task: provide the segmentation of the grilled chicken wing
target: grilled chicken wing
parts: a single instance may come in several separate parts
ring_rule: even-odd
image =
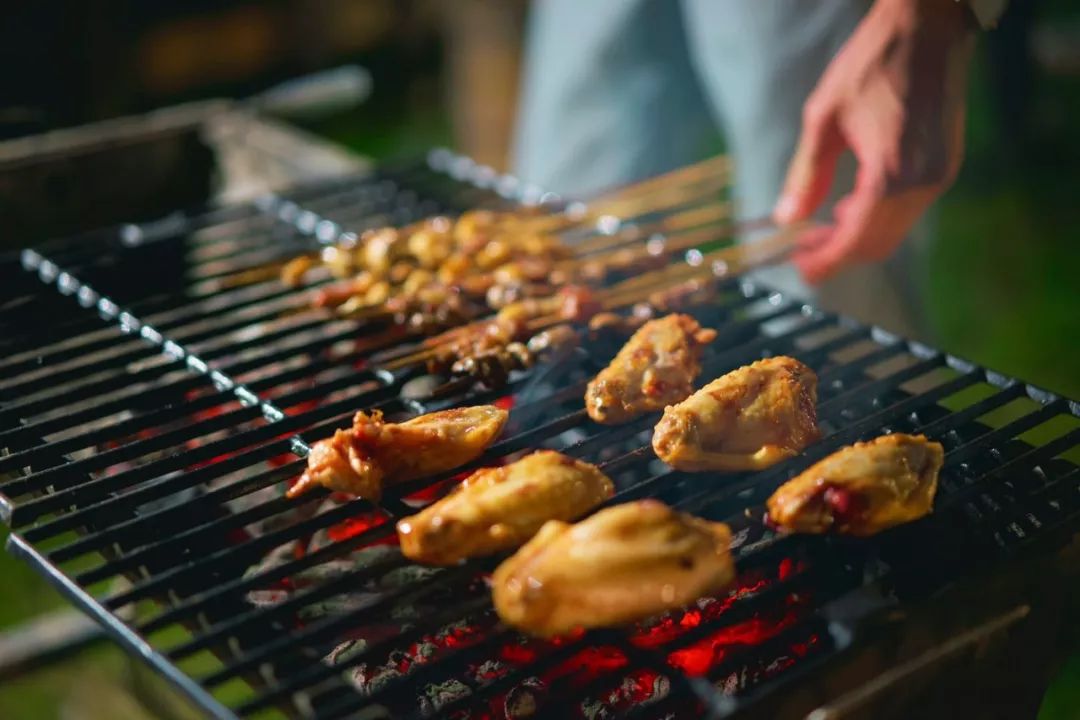
[[[761,469],[796,454],[820,437],[816,421],[816,376],[810,368],[790,357],[779,356],[755,362],[716,379],[678,405],[667,407],[654,432],[652,443],[656,455],[674,468],[686,471],[722,470],[729,471]]]
[[[920,435],[891,434],[844,448],[820,461],[779,488],[767,502],[770,521],[785,530],[808,533],[836,532],[860,536],[869,536],[893,526],[917,519],[931,512],[939,473],[944,461],[943,446]]]
[[[384,483],[402,482],[453,469],[476,458],[497,438],[509,414],[500,408],[485,405],[455,409],[423,415],[402,423],[385,423],[380,412],[355,414],[353,428],[336,431],[334,437],[314,443],[308,458],[308,468],[287,494],[289,498],[296,497],[319,485],[375,501],[380,499]]]
[[[689,315],[673,314],[646,323],[640,327],[618,353],[609,366],[600,372],[588,385],[585,397],[585,406],[590,417],[597,422],[608,424],[624,423],[639,415],[660,410],[667,405],[684,399],[692,392],[694,380],[701,370],[700,360],[703,346],[715,339],[716,333],[713,329],[704,329]]]
[[[550,520],[525,546],[499,566],[493,576],[494,605],[503,622],[540,637],[565,633],[577,627],[598,627],[629,623],[691,602],[704,595],[717,592],[732,582],[735,572],[729,549],[730,531],[725,524],[709,522],[676,512],[656,500],[645,500],[608,508],[574,525]]]
[[[431,565],[449,565],[470,557],[489,554],[518,546],[531,538],[547,520],[573,520],[613,495],[613,483],[594,466],[550,450],[537,451],[505,467],[481,469],[474,473],[444,498],[419,512],[398,522],[397,526],[402,552],[411,559]]]

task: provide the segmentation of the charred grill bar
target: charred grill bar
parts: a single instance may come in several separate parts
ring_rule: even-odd
[[[214,716],[407,716],[431,714],[497,716],[731,716],[772,699],[852,652],[862,623],[882,611],[942,593],[978,568],[1002,568],[1017,558],[1042,557],[1075,534],[1080,520],[1079,405],[927,347],[809,308],[736,278],[721,286],[713,302],[689,311],[720,334],[704,359],[704,379],[767,355],[792,353],[820,374],[819,411],[824,438],[799,457],[763,472],[720,477],[674,472],[656,461],[646,444],[653,417],[616,427],[595,426],[581,408],[585,383],[618,347],[599,339],[556,363],[513,374],[499,391],[452,384],[435,395],[415,391],[422,364],[386,370],[379,361],[405,352],[419,341],[383,324],[338,318],[307,306],[308,290],[289,289],[259,269],[370,227],[411,222],[436,212],[557,200],[443,151],[427,159],[241,206],[197,210],[158,224],[121,227],[54,242],[2,260],[9,283],[0,309],[0,447],[0,503],[14,531],[8,545]],[[470,468],[494,463],[519,450],[548,447],[597,463],[617,484],[613,503],[648,496],[732,526],[740,581],[734,592],[644,625],[543,642],[522,638],[496,623],[484,584],[492,559],[439,570],[414,567],[392,546],[394,520],[444,492],[457,473],[391,487],[378,506],[317,491],[294,502],[282,497],[286,482],[300,473],[310,443],[345,425],[357,408],[403,416],[469,403],[494,401],[513,405],[508,431]],[[761,524],[762,503],[779,484],[838,447],[885,431],[926,433],[946,445],[946,466],[933,516],[867,541],[777,536]],[[118,614],[147,599],[155,605],[131,622]]]

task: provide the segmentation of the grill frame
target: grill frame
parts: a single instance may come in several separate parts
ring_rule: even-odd
[[[211,421],[200,429],[207,433],[210,428],[234,426],[234,419],[245,423],[261,418],[269,423],[256,430],[244,430],[242,443],[226,438],[173,460],[174,468],[169,473],[189,467],[205,455],[206,460],[213,460],[215,453],[236,450],[245,453],[235,457],[243,460],[248,455],[268,458],[283,450],[303,455],[307,450],[307,441],[327,434],[326,431],[340,423],[340,408],[368,407],[374,399],[391,403],[404,412],[437,409],[439,402],[426,406],[397,398],[404,375],[364,369],[359,374],[368,373],[372,382],[383,386],[361,396],[364,404],[356,405],[357,396],[340,399],[321,406],[317,411],[298,417],[289,415],[273,400],[266,400],[262,385],[269,383],[268,389],[282,383],[282,378],[299,379],[311,372],[306,366],[275,373],[272,377],[246,383],[233,379],[247,368],[257,369],[270,361],[259,358],[238,361],[230,373],[216,369],[213,364],[220,356],[211,353],[202,353],[186,346],[190,339],[186,337],[183,342],[171,341],[169,333],[172,326],[185,327],[183,308],[154,310],[154,303],[133,303],[128,311],[121,307],[121,303],[101,294],[94,283],[81,280],[78,271],[65,271],[61,265],[42,254],[47,251],[79,261],[79,248],[72,249],[72,241],[51,243],[52,248],[24,251],[20,259],[25,270],[36,274],[44,283],[56,286],[60,295],[71,295],[84,308],[95,310],[110,327],[123,329],[119,339],[138,333],[139,343],[132,343],[132,352],[124,351],[122,356],[144,361],[158,348],[177,368],[198,378],[204,388],[207,382],[219,395],[203,396],[202,403],[217,405],[219,396],[230,395],[241,404],[232,413]],[[144,640],[140,633],[150,634],[201,605],[181,602],[182,615],[167,610],[150,622],[131,627],[116,616],[115,611],[133,601],[153,596],[159,590],[166,590],[172,583],[181,580],[186,574],[158,575],[152,580],[101,602],[86,587],[101,580],[106,580],[122,570],[138,570],[160,547],[176,543],[183,535],[164,539],[124,555],[123,563],[103,566],[108,569],[95,572],[93,569],[71,578],[57,564],[83,555],[88,549],[107,550],[116,541],[124,538],[125,529],[147,523],[145,516],[127,521],[130,525],[109,523],[107,527],[61,548],[58,556],[49,557],[36,544],[94,519],[97,513],[133,504],[137,500],[152,500],[155,494],[179,487],[181,483],[172,483],[178,479],[192,487],[200,485],[203,479],[229,474],[222,469],[235,458],[208,465],[205,469],[185,470],[184,475],[178,477],[167,475],[159,484],[146,485],[137,469],[121,479],[140,486],[141,495],[120,496],[127,499],[121,504],[106,493],[124,486],[112,476],[87,482],[71,479],[70,489],[21,503],[11,501],[7,496],[11,489],[31,489],[29,482],[15,480],[0,485],[0,512],[5,520],[19,528],[61,509],[66,498],[89,498],[90,505],[79,503],[81,509],[62,517],[25,530],[17,530],[9,538],[9,550],[27,560],[84,611],[100,622],[120,643],[141,657],[214,717],[235,718],[232,710],[221,703],[200,683],[185,674],[177,665],[176,648],[167,654]],[[886,406],[831,434],[793,463],[741,478],[724,486],[724,492],[706,489],[686,498],[684,502],[702,500],[711,495],[722,494],[721,501],[745,505],[747,500],[739,495],[744,490],[759,503],[769,489],[829,450],[853,441],[889,418],[898,419],[909,408],[913,410],[950,394],[947,392],[985,383],[998,389],[996,393],[956,413],[930,422],[928,426],[947,432],[983,415],[985,411],[1000,408],[1020,398],[1032,399],[1041,408],[1024,416],[1024,418],[950,448],[950,464],[958,464],[976,457],[979,451],[992,445],[997,439],[1007,440],[1015,435],[1018,427],[1034,426],[1053,415],[1070,414],[1080,416],[1080,405],[918,343],[901,340],[879,328],[869,328],[835,314],[821,312],[812,308],[799,310],[807,320],[790,339],[811,335],[810,329],[840,328],[842,334],[823,344],[839,341],[842,348],[862,337],[880,347],[879,349],[835,369],[842,375],[875,364],[871,360],[883,360],[905,354],[915,358],[915,364],[869,383],[870,387],[854,387],[824,402],[835,407],[842,398],[852,399],[857,395],[874,389],[896,390],[902,383],[899,379],[912,380],[934,369],[949,367],[959,375],[923,395],[915,395]],[[294,198],[265,197],[250,208],[246,215],[232,208],[221,210],[233,222],[255,219],[258,228],[265,229],[259,219],[270,217],[269,228],[278,227],[281,224],[295,230],[300,237],[315,237],[320,242],[331,242],[339,236],[346,224],[332,221],[332,226],[320,225],[325,218],[305,215],[304,202],[319,208],[351,207],[357,203],[348,184],[356,178],[341,181],[330,188],[343,188],[341,193],[347,199],[326,200],[326,186],[301,192]],[[498,204],[498,196],[490,192],[493,187],[505,198],[513,201],[559,201],[551,197],[546,197],[538,189],[517,185],[492,173],[489,169],[479,168],[471,161],[445,153],[435,153],[429,159],[429,166],[440,173],[428,188],[437,190],[443,183],[441,174],[460,182],[462,179],[472,181],[474,188],[453,198],[459,209],[477,204]],[[665,671],[672,681],[672,692],[669,698],[675,695],[675,687],[695,698],[712,714],[725,716],[745,706],[741,701],[723,695],[700,678],[691,678],[670,669]],[[360,203],[368,217],[407,219],[452,205],[447,203],[428,204],[418,196],[402,198],[402,192],[383,197],[376,193],[369,204]],[[617,631],[590,634],[571,649],[608,642],[626,652],[635,668],[657,665],[663,667],[663,656],[642,650],[626,642],[625,633]],[[737,360],[757,357],[757,354],[785,343],[785,333],[741,343],[716,357],[710,357],[711,367],[740,364]],[[392,533],[392,519],[409,510],[399,497],[405,492],[394,493],[383,507],[390,516],[383,524],[354,537],[345,543],[362,544],[365,541]],[[105,462],[104,468],[111,466],[110,457],[102,457],[103,454],[67,462],[63,458],[55,458],[57,472],[37,471],[34,483],[39,485],[50,478],[60,479],[71,472],[72,461],[79,470]],[[223,622],[233,624],[218,628],[215,635],[203,636],[199,644],[183,648],[183,655],[213,646],[217,637],[225,638],[255,617],[266,619],[262,610],[253,610],[247,617],[232,616]],[[746,283],[732,288],[742,293],[744,301],[735,301],[736,308],[756,303],[771,303],[774,307],[782,308],[783,298]],[[408,185],[409,174],[427,176],[426,170],[384,168],[364,180],[375,184],[387,181]],[[264,483],[268,486],[294,473],[299,461],[260,473],[253,479],[245,481],[259,486]],[[334,519],[343,519],[356,514],[359,510],[352,504],[342,506],[333,514],[323,512],[307,521],[314,530]],[[514,436],[498,443],[483,459],[491,459],[506,452],[509,447],[529,447],[530,433]],[[162,445],[169,446],[168,438],[156,436],[135,443],[144,442],[136,447],[129,443],[119,456],[132,452],[133,457],[141,457],[143,451]],[[632,487],[631,495],[649,493],[662,485],[667,474],[652,476]],[[75,350],[61,348],[54,354],[62,358],[72,357],[74,361],[69,373],[72,378],[78,377],[80,369],[98,364],[74,359]],[[323,396],[334,380],[306,390],[293,391],[289,402],[298,402],[309,395]],[[0,419],[47,402],[51,396],[12,407],[0,405]],[[255,539],[245,552],[260,555],[259,548],[273,549],[277,535]],[[355,709],[354,706],[360,700],[348,697],[328,710],[329,717]],[[239,677],[260,664],[258,657],[246,660],[239,670],[234,662],[228,677]],[[10,385],[0,384],[0,391],[36,389],[35,378]],[[232,249],[205,260],[205,264],[245,256],[243,247],[234,254]],[[91,347],[107,350],[116,348],[107,332],[99,339],[90,340]],[[562,418],[530,431],[538,436],[551,437]],[[139,242],[127,241],[136,248],[143,243],[164,242],[150,231],[138,235]],[[229,493],[243,494],[238,482],[210,492],[219,492],[222,503]],[[840,649],[848,641],[841,629],[827,628],[835,636],[831,640]],[[1055,443],[1075,446],[1078,434],[1076,427]],[[1003,468],[1018,467],[1027,454],[1007,460],[996,469],[1004,473]],[[151,373],[160,373],[162,378],[171,374],[170,365],[150,365]],[[433,674],[442,670],[439,662],[422,665],[419,672]],[[140,319],[147,306],[151,317],[165,316],[165,325]],[[49,445],[34,450],[32,457],[46,457],[57,449]],[[483,566],[490,562],[471,564],[456,572],[462,576],[475,573],[477,566]],[[172,416],[165,414],[166,409],[178,416],[190,412],[190,406],[175,409],[161,408],[163,418]],[[182,513],[183,507],[161,508],[158,517]],[[313,666],[320,674],[340,673],[340,667]],[[285,429],[288,433],[295,429],[301,432],[288,439],[273,439],[281,434],[273,431]],[[1032,449],[1029,454],[1041,458],[1053,444]],[[973,496],[980,488],[983,474],[965,492]],[[342,552],[341,546],[328,544],[326,558]],[[332,227],[338,235],[317,236],[318,228]],[[333,621],[333,627],[345,627],[354,614]],[[220,315],[235,312],[235,305],[220,305]],[[267,443],[253,449],[246,449],[256,436]],[[267,301],[261,296],[251,299],[252,307],[259,307]],[[496,393],[472,393],[470,402]],[[203,682],[227,678],[220,674],[202,678]],[[776,310],[778,317],[792,315],[792,309]],[[151,463],[153,472],[162,472],[163,465],[160,462]],[[23,437],[27,432],[5,431],[10,437]],[[281,537],[297,534],[296,524],[285,528],[290,531]],[[797,664],[800,672],[811,669],[812,663]],[[226,557],[238,553],[231,547],[221,551]],[[87,495],[92,489],[105,499],[94,502],[94,495]],[[252,347],[265,344],[265,337],[252,341]],[[224,352],[245,349],[233,343]],[[755,328],[761,324],[752,318],[744,321]],[[354,377],[345,378],[344,385],[357,384]],[[405,676],[411,684],[418,684],[414,674]],[[593,682],[602,684],[611,678],[606,675]],[[12,462],[0,458],[0,466],[6,468]],[[330,593],[324,584],[316,588],[322,593]],[[295,330],[287,325],[280,331],[285,334]],[[197,601],[209,608],[209,597]],[[355,581],[355,577],[342,580],[343,586]],[[176,381],[178,387],[187,388],[188,382]],[[595,443],[598,436],[590,436],[585,442]],[[552,667],[561,656],[546,661]],[[55,375],[42,375],[45,380],[55,380]],[[739,612],[753,613],[755,605]],[[16,367],[28,367],[29,358]],[[492,692],[489,686],[482,686],[486,695]],[[200,499],[196,502],[213,506],[213,503]],[[222,520],[222,523],[239,522],[232,518]],[[290,351],[282,351],[282,359],[287,359]],[[237,462],[239,470],[251,466]],[[537,666],[530,666],[528,672],[537,672]],[[119,238],[132,237],[130,230]],[[175,437],[186,437],[186,429]],[[510,674],[521,680],[521,672]],[[237,712],[253,709],[246,705]],[[76,327],[90,326],[76,321]],[[281,650],[295,643],[283,643]],[[950,499],[950,507],[960,500]],[[287,503],[278,501],[274,509]],[[721,327],[722,334],[732,326]],[[203,283],[218,276],[203,278]],[[237,321],[240,326],[251,320]],[[314,416],[320,418],[311,426]],[[234,219],[230,213],[242,215]],[[305,353],[311,346],[302,346]],[[288,297],[289,293],[281,293],[281,297]],[[1071,518],[1074,526],[1078,518]],[[312,323],[311,328],[323,323]],[[430,484],[430,478],[421,484]],[[680,635],[679,642],[687,640]],[[295,565],[288,565],[295,572]],[[571,650],[559,650],[564,654]]]

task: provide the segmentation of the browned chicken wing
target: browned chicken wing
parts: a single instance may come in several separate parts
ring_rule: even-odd
[[[733,471],[761,469],[796,454],[820,437],[816,417],[816,376],[810,368],[795,359],[780,356],[755,362],[716,379],[679,404],[667,408],[655,429],[652,444],[657,456],[676,469],[687,471]]]
[[[397,526],[402,552],[411,559],[431,565],[449,565],[471,557],[490,554],[515,547],[530,539],[547,520],[574,520],[613,495],[614,487],[609,478],[593,465],[549,450],[542,449],[506,466],[478,470],[445,497],[414,515],[398,522]]]
[[[494,605],[503,622],[529,633],[544,637],[565,633],[575,628],[618,625],[642,619],[687,604],[704,595],[719,592],[734,580],[735,568],[729,551],[730,531],[723,523],[712,523],[677,512],[653,499],[609,507],[574,525],[550,520],[525,546],[499,566],[493,576]]]
[[[385,483],[399,483],[450,470],[476,458],[498,437],[509,414],[498,407],[485,405],[455,409],[423,415],[402,423],[386,423],[379,412],[355,414],[353,428],[337,431],[333,437],[313,444],[308,459],[308,468],[287,494],[292,499],[319,485],[374,501],[380,498]]]
[[[601,371],[588,385],[585,397],[586,410],[593,420],[607,424],[624,423],[639,415],[661,410],[667,405],[684,399],[692,392],[694,380],[700,372],[702,347],[717,337],[715,330],[702,328],[693,317],[681,314],[674,314],[644,323],[621,349],[608,367]]]
[[[813,533],[835,532],[868,537],[887,528],[920,518],[931,511],[937,486],[938,475],[944,460],[943,446],[920,435],[891,434],[844,448],[820,461],[779,488],[767,502],[770,521],[783,529],[796,532]]]

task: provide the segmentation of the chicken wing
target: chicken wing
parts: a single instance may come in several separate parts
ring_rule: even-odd
[[[667,407],[654,432],[652,444],[657,456],[676,469],[687,471],[732,471],[761,469],[796,454],[820,437],[816,421],[816,376],[810,368],[790,357],[781,356],[758,361],[731,372],[713,381],[678,405]]]
[[[588,385],[585,397],[585,406],[590,417],[599,423],[618,424],[626,422],[639,415],[661,410],[669,404],[681,401],[692,392],[694,380],[700,372],[702,347],[717,337],[715,330],[702,328],[693,317],[681,314],[674,314],[644,323],[621,349],[608,367],[601,371]]]
[[[507,466],[478,470],[445,497],[414,515],[398,522],[397,529],[402,551],[409,558],[429,565],[450,565],[470,557],[490,554],[515,547],[530,539],[547,520],[574,520],[613,495],[613,483],[594,465],[548,450],[533,453]]]
[[[402,423],[385,423],[380,412],[357,412],[351,429],[337,431],[333,437],[313,444],[308,459],[308,468],[287,494],[292,499],[319,485],[375,501],[381,497],[384,482],[398,483],[453,469],[478,457],[499,435],[509,414],[498,407],[486,405],[454,409],[426,414]]]
[[[773,524],[790,531],[808,533],[836,532],[859,536],[869,536],[893,526],[917,519],[931,512],[939,473],[944,461],[944,446],[921,435],[891,434],[844,448],[820,461],[779,488],[767,501],[769,519]]]
[[[572,526],[556,520],[547,522],[529,542],[497,568],[493,577],[493,599],[498,614],[505,623],[540,637],[563,634],[577,627],[602,627],[632,622],[687,604],[706,594],[716,593],[731,583],[736,573],[729,549],[731,534],[727,526],[684,515],[653,499],[609,507]]]

